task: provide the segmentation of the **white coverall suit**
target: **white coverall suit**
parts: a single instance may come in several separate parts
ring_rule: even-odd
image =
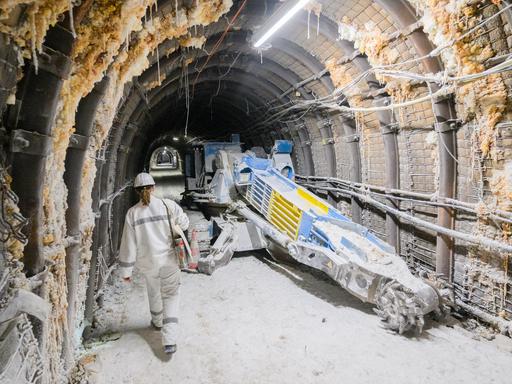
[[[126,278],[131,276],[135,265],[146,278],[150,310],[153,323],[157,326],[162,328],[163,345],[176,345],[178,335],[178,322],[179,300],[180,272],[177,255],[174,246],[174,241],[171,237],[168,214],[164,201],[152,195],[149,206],[144,206],[141,201],[129,209],[126,216],[120,249],[120,263],[121,277]],[[188,227],[190,221],[179,205],[172,201],[166,199],[165,203],[169,209],[170,219],[174,226],[179,226],[184,232]]]

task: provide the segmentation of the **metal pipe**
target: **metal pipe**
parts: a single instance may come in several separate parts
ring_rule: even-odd
[[[459,239],[467,243],[488,248],[493,248],[498,251],[508,253],[512,253],[512,245],[500,242],[486,237],[473,235],[446,228],[415,217],[378,201],[364,194],[351,191],[342,191],[345,193],[356,196],[365,202],[384,212],[390,212],[394,215],[403,219],[408,222],[433,231],[442,235]],[[336,188],[322,187],[323,190],[338,191],[340,190]],[[317,188],[313,185],[303,185],[312,189]],[[507,257],[500,254],[501,259]]]
[[[466,303],[461,300],[456,298],[455,302],[457,306],[461,307],[465,311],[472,315],[477,317],[481,319],[485,322],[491,325],[495,328],[499,330],[501,334],[506,335],[512,338],[512,322],[508,321],[504,319],[487,313]]]
[[[405,190],[393,188],[387,188],[382,186],[378,186],[370,184],[358,182],[354,182],[350,180],[346,180],[337,178],[317,176],[312,176],[296,175],[296,178],[315,181],[324,181],[330,183],[334,183],[345,184],[351,187],[366,188],[383,192],[390,194],[396,194],[427,199],[431,199],[435,198],[435,194],[427,194]]]
[[[379,192],[368,192],[388,199],[413,202],[425,205],[455,209],[470,213],[476,215],[482,215],[477,211],[478,205],[464,202],[458,200],[442,198],[438,197],[434,194],[425,194],[407,191],[392,189],[387,189],[383,187],[360,183],[353,183],[345,180],[321,177],[315,177],[296,175],[295,179],[299,184],[304,183],[302,180],[310,181],[314,182],[319,181],[333,185],[342,185],[338,192],[342,192],[347,189],[351,189],[356,190],[362,193],[367,192],[366,190],[375,191]],[[491,212],[487,214],[491,219],[509,223],[512,223],[512,215],[508,212],[500,210],[494,210],[495,213]],[[315,184],[315,188],[322,189],[322,184]],[[398,195],[403,196],[408,197],[398,197]],[[503,215],[498,216],[497,214]]]

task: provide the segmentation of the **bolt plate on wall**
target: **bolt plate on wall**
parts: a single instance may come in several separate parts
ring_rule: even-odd
[[[21,129],[12,131],[11,138],[11,152],[16,153],[22,153],[40,156],[47,156],[50,152],[52,144],[52,137],[34,132],[26,131]]]

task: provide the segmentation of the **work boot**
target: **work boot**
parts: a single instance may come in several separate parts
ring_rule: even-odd
[[[151,322],[151,327],[155,330],[160,331],[162,328],[162,326],[157,326],[153,321],[152,319]]]
[[[164,351],[165,353],[170,355],[174,354],[177,350],[177,345],[165,345],[164,347]]]

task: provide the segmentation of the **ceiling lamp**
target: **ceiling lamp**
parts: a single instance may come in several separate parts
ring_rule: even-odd
[[[300,10],[311,0],[298,0],[297,2],[289,1],[280,8],[269,20],[272,26],[254,43],[254,48],[259,48],[266,41],[278,30],[286,23]],[[276,17],[278,19],[275,21]]]

